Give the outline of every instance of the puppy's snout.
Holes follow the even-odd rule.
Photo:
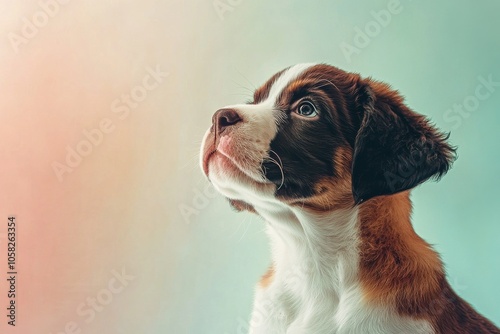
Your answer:
[[[212,119],[212,126],[211,130],[213,131],[215,130],[216,135],[219,135],[225,130],[229,127],[234,125],[243,120],[235,109],[227,108],[223,108],[215,112]]]

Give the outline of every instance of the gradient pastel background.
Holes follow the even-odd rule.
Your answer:
[[[496,87],[468,115],[451,118],[449,110],[473,96],[482,76],[500,82],[500,1],[400,1],[399,10],[379,31],[373,30],[369,42],[349,58],[340,49],[344,42],[355,46],[356,31],[376,22],[372,12],[387,9],[390,1],[250,1],[246,0],[140,1],[70,1],[54,6],[55,0],[0,3],[0,92],[0,333],[74,333],[64,327],[78,326],[81,333],[244,333],[251,308],[253,286],[268,265],[269,252],[262,222],[249,214],[232,212],[226,202],[212,190],[198,168],[198,149],[213,112],[221,106],[248,100],[252,90],[279,69],[300,62],[325,62],[388,82],[402,92],[413,109],[428,115],[442,130],[451,131],[451,142],[459,147],[459,158],[451,172],[438,183],[428,183],[413,191],[415,229],[442,254],[452,286],[480,311],[500,325],[498,302],[500,298],[500,220],[498,202],[500,155],[498,125],[500,121],[500,87]],[[6,228],[8,215],[16,215],[18,226],[18,317],[16,328],[6,325]],[[54,161],[64,163],[69,148],[74,150],[86,140],[84,132],[98,128],[104,118],[114,125],[79,163],[59,180],[53,169]],[[124,118],[113,111],[113,102],[141,86],[149,68],[168,73]],[[25,18],[31,21],[35,15],[40,27],[16,49],[11,42],[12,32],[21,36]],[[93,298],[104,301],[93,319],[77,314],[77,309]],[[122,270],[130,277],[120,292],[110,294],[109,282]],[[43,22],[42,6],[52,11]]]

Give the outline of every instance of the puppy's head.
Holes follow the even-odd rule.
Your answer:
[[[348,207],[360,203],[376,196],[394,194],[414,187],[432,177],[440,177],[448,170],[454,157],[454,149],[445,142],[447,138],[433,128],[425,118],[406,107],[401,96],[387,85],[327,65],[299,64],[277,73],[255,92],[252,103],[227,106],[214,113],[212,120],[212,126],[205,135],[201,150],[201,164],[204,172],[218,190],[238,209],[252,210],[279,202],[318,211],[325,211]]]

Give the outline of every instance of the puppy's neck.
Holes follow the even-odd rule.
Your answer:
[[[360,246],[359,278],[367,299],[379,303],[397,305],[399,312],[403,314],[421,315],[428,312],[428,305],[439,295],[445,276],[440,258],[430,245],[416,234],[411,223],[411,203],[409,197],[409,190],[398,194],[373,198],[360,206],[358,214]]]
[[[275,264],[279,267],[283,263],[301,266],[300,261],[307,261],[311,263],[321,263],[325,265],[337,260],[338,256],[344,253],[351,253],[356,252],[359,238],[357,233],[358,217],[358,208],[334,211],[326,213],[311,212],[299,207],[287,212],[286,217],[281,216],[280,219],[268,220],[269,225],[268,232],[271,239],[274,259]]]
[[[416,309],[435,296],[439,291],[439,283],[443,276],[441,263],[436,253],[413,230],[410,219],[411,211],[411,203],[408,191],[393,195],[377,197],[350,209],[334,210],[330,212],[312,212],[298,206],[291,209],[283,208],[265,218],[269,221],[268,233],[271,239],[273,253],[274,277],[279,280],[286,280],[298,276],[305,285],[315,286],[323,290],[330,290],[337,296],[343,290],[357,284],[361,286],[364,295],[373,302],[396,305],[401,298],[408,300],[405,307]],[[270,282],[269,275],[265,279],[266,284]]]

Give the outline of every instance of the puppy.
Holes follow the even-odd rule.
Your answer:
[[[213,115],[212,126],[205,135],[201,151],[201,165],[204,173],[220,193],[227,197],[236,209],[254,212],[265,220],[272,247],[272,265],[258,284],[250,326],[250,334],[305,334],[340,333],[421,334],[500,333],[499,329],[478,313],[452,290],[446,279],[442,263],[437,253],[412,229],[410,190],[430,178],[437,179],[447,172],[455,157],[455,149],[447,143],[447,137],[435,129],[426,118],[408,108],[399,93],[382,83],[323,64],[299,64],[278,72],[256,91],[250,103],[223,107]]]

